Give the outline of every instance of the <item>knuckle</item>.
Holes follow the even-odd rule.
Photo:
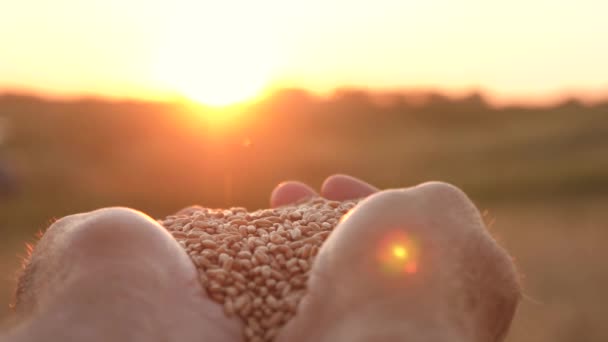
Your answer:
[[[88,256],[105,257],[110,256],[123,257],[127,254],[134,254],[146,245],[152,248],[160,246],[168,235],[160,226],[146,215],[133,209],[118,207],[112,207],[96,210],[88,213],[68,216],[57,221],[42,238],[49,241],[46,247],[57,252],[63,250],[72,257],[77,256]]]
[[[154,231],[158,230],[156,224],[144,214],[131,209],[115,207],[117,208],[106,208],[97,210],[90,213],[87,218],[83,220],[73,228],[72,234],[79,243],[96,245],[107,244],[120,245],[130,241],[154,236]]]
[[[411,189],[418,192],[419,196],[427,199],[438,205],[460,205],[464,204],[469,205],[471,202],[467,195],[459,188],[449,183],[437,181],[432,181],[423,183]]]

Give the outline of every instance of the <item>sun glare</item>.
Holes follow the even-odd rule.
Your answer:
[[[407,259],[408,256],[408,252],[406,248],[400,245],[397,245],[393,247],[393,254],[397,259],[401,259],[402,260]]]
[[[387,233],[381,240],[377,248],[377,258],[381,271],[388,275],[393,275],[397,276],[407,274],[412,275],[418,272],[418,257],[419,253],[417,245],[413,239],[400,229],[396,229]]]
[[[192,13],[181,13],[176,17],[180,19],[168,29],[161,41],[154,68],[159,82],[172,93],[209,106],[222,107],[246,101],[259,96],[270,84],[276,65],[272,45],[263,31],[256,31],[256,26],[244,30],[239,26],[231,23],[203,21]]]
[[[164,75],[163,79],[167,86],[180,95],[203,104],[217,107],[224,106],[244,101],[260,95],[268,81],[268,72],[259,66],[264,64],[259,57],[246,56],[242,51],[237,51],[233,48],[220,48],[208,51],[203,47],[192,47],[188,49],[179,49],[173,51],[182,51],[180,54],[167,58],[160,71]]]

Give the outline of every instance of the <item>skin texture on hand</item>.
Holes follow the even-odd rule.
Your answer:
[[[297,316],[285,327],[278,341],[501,341],[506,334],[519,298],[519,289],[515,271],[508,255],[494,242],[485,229],[477,210],[463,192],[448,184],[433,182],[406,189],[388,190],[372,195],[360,203],[336,229],[325,243],[313,266],[309,285],[309,294],[303,301]],[[387,273],[377,255],[387,249],[402,247],[391,243],[400,243],[409,253],[416,267]]]
[[[367,197],[341,222],[322,248],[312,268],[308,294],[302,302],[296,317],[284,327],[276,341],[500,341],[507,330],[519,298],[517,279],[511,260],[486,232],[477,210],[462,191],[443,183],[428,183],[405,189],[380,191],[368,184],[348,176],[338,175],[327,178],[319,194],[333,201]],[[242,322],[224,317],[221,306],[207,298],[197,278],[196,269],[183,249],[158,223],[140,212],[123,208],[108,208],[88,213],[69,216],[54,223],[44,235],[35,249],[19,290],[16,311],[19,323],[4,338],[9,341],[242,341]],[[270,200],[272,207],[287,205],[318,194],[313,189],[299,182],[287,182],[275,187]],[[407,272],[386,273],[378,256],[395,241],[404,239],[411,243],[398,256],[412,258]]]
[[[21,323],[11,332],[12,340],[21,341],[235,341],[240,340],[241,323],[237,319],[228,320],[219,306],[206,297],[199,283],[196,269],[183,249],[163,227],[142,213],[123,208],[107,208],[88,213],[69,216],[54,223],[43,236],[34,251],[25,277],[29,280],[20,285],[16,308]]]

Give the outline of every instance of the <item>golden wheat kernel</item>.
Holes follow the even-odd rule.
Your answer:
[[[257,266],[261,265],[260,264],[260,261],[254,257],[254,258],[251,259],[251,262],[254,267]]]
[[[257,297],[253,299],[252,304],[253,307],[256,308],[260,307],[262,304],[263,303],[262,298],[258,297]]]
[[[244,329],[244,334],[246,338],[250,339],[254,337],[255,335],[255,333],[253,329],[248,325],[246,325]]]
[[[309,222],[313,221],[316,222],[320,222],[322,216],[318,213],[314,212],[316,213],[310,214],[308,218]]]
[[[287,260],[293,258],[294,252],[293,248],[291,247],[289,247],[283,254]],[[301,247],[301,244],[300,245]]]
[[[210,249],[205,249],[201,251],[199,255],[204,257],[210,260],[216,260],[218,256],[218,255],[217,251]]]
[[[310,256],[311,246],[312,245],[308,244],[302,247],[301,248],[301,255],[299,255],[303,258],[308,258]]]
[[[238,219],[231,220],[229,224],[239,226],[246,225],[249,223],[246,220],[238,218]]]
[[[245,259],[238,259],[238,264],[239,262],[240,267],[246,270],[252,269],[254,266],[251,260]]]
[[[233,251],[235,256],[241,251],[242,245],[242,244],[237,242],[231,245],[230,250]]]
[[[254,253],[254,259],[258,261],[259,263],[263,264],[267,264],[270,260],[269,256],[264,252],[259,250]]]
[[[284,280],[285,276],[284,278],[284,274],[277,270],[279,268],[275,268],[271,269],[271,277],[277,281]]]
[[[236,243],[242,240],[242,237],[240,235],[236,234],[232,234],[224,240],[225,242],[230,243]]]
[[[300,229],[296,227],[289,231],[290,236],[292,240],[297,240],[301,237],[301,233]]]
[[[278,247],[278,251],[283,254],[284,254],[290,251],[291,249],[288,245],[282,244],[284,245],[279,245]]]
[[[315,234],[314,237],[318,237],[324,240],[326,238],[330,235],[330,231],[322,231],[320,232]]]
[[[254,248],[261,246],[265,246],[267,242],[268,241],[265,241],[261,238],[257,238],[257,236],[254,240],[254,244],[255,246]]]
[[[272,226],[272,222],[269,221],[265,219],[258,219],[254,221],[253,220],[253,224],[257,227],[267,227]]]
[[[226,287],[225,288],[225,293],[230,296],[233,297],[234,297],[238,296],[239,292],[239,291],[236,287],[232,286],[228,286]]]
[[[286,283],[285,286],[282,287],[281,292],[281,297],[285,297],[290,293],[292,286],[288,283]],[[278,289],[278,286],[277,287]]]
[[[298,267],[304,272],[308,271],[310,269],[310,265],[307,260],[302,259],[298,259]]]
[[[260,246],[256,246],[255,250],[253,251],[256,252],[262,252],[266,254],[268,254],[269,251],[267,246],[266,245],[262,245]]]
[[[208,295],[214,300],[223,304],[224,303],[225,295],[220,292],[212,292]]]
[[[244,309],[245,305],[249,304],[250,300],[250,299],[247,293],[244,293],[240,295],[234,300],[234,304],[235,310],[240,311],[243,307]]]
[[[218,259],[220,263],[224,263],[226,260],[231,259],[233,259],[226,253],[220,253],[218,257]]]
[[[197,267],[204,267],[207,260],[202,256],[194,256],[191,258],[194,263]]]
[[[272,295],[267,295],[265,299],[267,304],[274,308],[275,307],[277,306],[278,302],[276,298]]]
[[[290,268],[297,264],[297,259],[293,258],[289,259],[285,264],[285,266],[288,268]]]
[[[214,279],[221,283],[225,280],[227,276],[227,272],[223,269],[219,268],[215,269],[211,269],[206,271],[207,275],[211,278],[209,279]]]
[[[283,220],[280,217],[280,213],[277,211],[273,211],[271,215],[265,218],[267,220],[271,222],[272,223],[282,223]]]
[[[235,282],[234,285],[239,291],[243,292],[247,290],[248,289],[246,283],[247,282]]]
[[[264,314],[262,310],[260,309],[254,309],[252,314],[254,318],[259,319],[263,318]]]
[[[179,231],[173,231],[171,234],[174,236],[172,237],[179,238],[186,238],[187,236],[187,234],[183,232]]]
[[[247,319],[247,323],[253,330],[257,332],[261,332],[262,330],[258,319],[253,317],[251,317]],[[258,310],[254,310],[254,312],[256,311]]]
[[[292,277],[291,276],[290,283],[293,284],[295,286],[305,286],[305,284],[307,277],[305,274],[297,274]]]
[[[309,222],[307,225],[311,230],[316,231],[320,230],[321,228],[321,226],[315,222]]]
[[[269,252],[271,252],[273,255],[278,249],[278,245],[274,243],[270,242],[265,246],[267,247]]]
[[[257,231],[257,235],[261,237],[261,236],[270,234],[268,232],[268,231],[263,228],[258,228]]]
[[[237,253],[237,257],[239,258],[246,259],[250,259],[252,258],[252,254],[248,251],[241,251]]]
[[[267,265],[265,265],[261,267],[261,275],[265,278],[270,278],[271,274],[271,267]]]
[[[281,244],[286,240],[279,234],[275,232],[271,233],[269,238],[272,243],[277,244]]]
[[[265,280],[265,284],[267,288],[272,289],[273,289],[276,284],[276,280],[272,278],[266,278]]]
[[[269,317],[268,322],[270,325],[271,326],[277,326],[280,321],[281,321],[283,314],[281,311],[277,311]]]
[[[216,242],[210,239],[206,239],[201,242],[202,246],[206,248],[214,249],[218,246]]]
[[[233,267],[233,259],[231,258],[229,259],[228,259],[222,263],[222,268],[226,271],[231,271]]]
[[[248,302],[243,308],[241,311],[240,309],[241,317],[246,317],[250,316],[252,311],[253,311],[253,307],[251,302]]]
[[[280,265],[284,265],[286,261],[286,260],[285,256],[282,254],[277,254],[279,255],[275,255],[275,259]]]

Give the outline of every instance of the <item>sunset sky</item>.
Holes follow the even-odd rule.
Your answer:
[[[174,0],[170,1],[116,0],[20,0],[4,2],[0,7],[0,92],[17,89],[55,95],[95,95],[159,99],[183,96],[211,104],[225,104],[257,96],[265,89],[286,86],[304,87],[315,92],[326,93],[337,87],[354,86],[376,89],[438,88],[454,92],[483,89],[502,101],[525,99],[537,100],[565,93],[595,96],[608,92],[608,1],[525,0],[493,1],[471,0],[376,0],[240,1]]]

